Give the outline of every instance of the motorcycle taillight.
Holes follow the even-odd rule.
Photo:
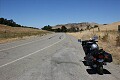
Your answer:
[[[96,61],[96,58],[93,58],[94,61]]]
[[[103,59],[105,57],[103,55],[99,55],[98,58]]]
[[[106,60],[108,57],[108,55],[105,55]]]

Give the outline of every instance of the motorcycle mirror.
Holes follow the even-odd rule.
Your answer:
[[[80,39],[78,39],[78,42],[82,42],[82,40]]]
[[[92,40],[97,40],[98,38],[97,34],[96,36],[95,34],[92,38]]]

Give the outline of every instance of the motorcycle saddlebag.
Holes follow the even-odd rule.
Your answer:
[[[112,56],[110,53],[105,52],[104,54],[105,58],[105,62],[112,62],[113,61]]]

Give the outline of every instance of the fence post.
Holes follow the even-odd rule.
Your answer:
[[[120,25],[118,25],[118,31],[120,34]]]
[[[118,25],[118,36],[116,38],[116,45],[119,46],[120,46],[120,25]]]

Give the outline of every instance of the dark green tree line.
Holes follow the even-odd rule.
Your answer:
[[[47,26],[45,26],[41,29],[43,30],[52,31],[52,27],[49,25]]]
[[[0,24],[2,24],[14,27],[19,27],[30,28],[37,29],[39,28],[31,27],[23,26],[19,24],[18,24],[12,20],[13,19],[8,20],[4,18],[0,18]]]
[[[0,18],[0,24],[2,24],[14,27],[25,27],[18,24],[15,24],[17,23],[12,20],[13,19],[8,20],[4,18]]]

